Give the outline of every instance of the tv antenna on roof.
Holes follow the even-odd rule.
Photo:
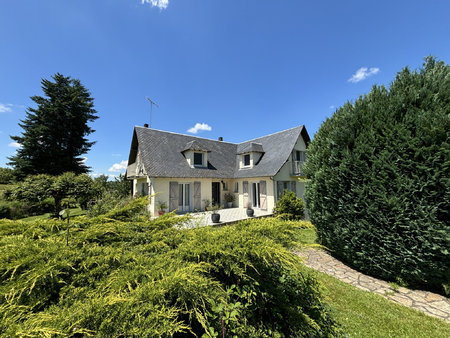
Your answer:
[[[159,107],[157,103],[156,103],[148,97],[145,98],[150,102],[151,107],[150,114],[150,121],[149,126],[151,129],[151,124],[152,112],[152,108],[154,104],[158,109]]]

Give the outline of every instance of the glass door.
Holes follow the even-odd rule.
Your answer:
[[[178,203],[178,210],[181,211],[190,211],[190,184],[188,183],[181,183],[179,184]]]
[[[252,183],[252,203],[254,208],[260,208],[260,193],[259,195],[260,188],[260,184],[258,183]]]

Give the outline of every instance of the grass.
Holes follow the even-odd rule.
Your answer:
[[[326,289],[325,294],[327,298],[327,302],[335,309],[334,316],[343,327],[344,331],[351,337],[450,337],[450,324],[436,318],[428,316],[423,313],[390,301],[377,294],[361,290],[351,285],[341,281],[324,273],[315,271],[314,273],[319,281],[324,285]],[[302,237],[301,242],[308,244],[315,243],[317,236],[314,229],[302,229]]]
[[[39,215],[33,216],[32,216],[20,219],[20,221],[31,222],[31,221],[40,220],[46,220],[54,218],[52,213],[47,213]],[[86,210],[83,210],[79,207],[75,208],[70,208],[70,215],[71,219],[73,217],[84,215],[86,214]]]
[[[323,273],[317,272],[317,278],[327,289],[325,293],[329,304],[335,309],[335,317],[343,327],[344,331],[352,337],[450,337],[450,325],[442,320],[426,315],[423,313],[395,303],[386,299],[379,295],[365,291],[359,289],[334,278]]]

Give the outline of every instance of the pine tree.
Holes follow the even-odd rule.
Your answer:
[[[93,99],[87,89],[76,79],[72,79],[57,73],[52,77],[54,82],[45,79],[41,81],[45,97],[37,96],[30,97],[37,104],[37,108],[28,108],[26,118],[18,124],[24,129],[22,136],[11,136],[12,140],[22,144],[16,154],[9,158],[9,165],[12,165],[18,178],[23,178],[31,174],[43,174],[58,175],[68,171],[78,174],[85,173],[89,171],[81,156],[87,152],[95,142],[89,142],[86,137],[94,131],[87,124],[98,118],[94,109]]]

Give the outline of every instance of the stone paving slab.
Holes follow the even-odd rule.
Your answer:
[[[373,292],[379,294],[392,301],[400,304],[423,312],[427,314],[444,320],[450,323],[450,299],[444,296],[426,291],[418,290],[412,290],[402,287],[394,290],[388,282],[365,275],[347,266],[323,250],[313,249],[304,249],[300,252],[296,253],[305,259],[305,265],[334,277],[349,284],[353,285],[363,290]]]
[[[245,208],[227,208],[218,210],[218,212],[220,215],[220,223],[213,223],[211,219],[211,211],[207,212],[191,213],[192,219],[187,223],[182,226],[188,228],[200,227],[205,226],[210,226],[212,225],[217,226],[235,223],[241,220],[248,219]],[[272,215],[272,212],[256,209],[254,209],[254,214],[253,218],[267,217]]]

